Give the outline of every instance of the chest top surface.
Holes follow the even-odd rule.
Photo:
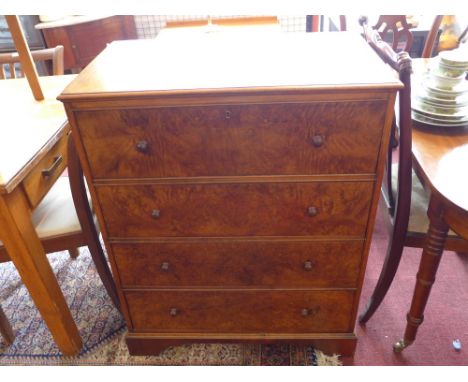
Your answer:
[[[229,31],[208,31],[204,28],[175,28],[162,31],[155,40],[118,41],[109,45],[62,93],[60,100],[89,99],[127,95],[164,95],[170,93],[192,94],[221,92],[227,89],[244,92],[260,90],[264,92],[304,89],[316,90],[331,89],[397,89],[402,86],[392,70],[383,63],[359,35],[338,32],[328,33],[285,33],[270,30],[266,33],[237,30]]]

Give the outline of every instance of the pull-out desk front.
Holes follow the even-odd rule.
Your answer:
[[[376,211],[396,92],[402,84],[360,37],[341,33],[291,34],[205,29],[183,28],[163,31],[155,40],[115,42],[96,58],[59,97],[64,102],[85,173],[91,184],[90,188],[117,283],[129,330],[127,340],[131,354],[153,354],[168,346],[186,342],[217,342],[242,341],[307,343],[328,352],[352,354],[356,344],[354,326]]]

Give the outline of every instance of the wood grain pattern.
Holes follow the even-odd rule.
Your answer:
[[[41,159],[33,171],[30,172],[23,182],[24,188],[32,208],[36,207],[65,169],[68,162],[67,149],[69,126],[68,127],[60,139],[47,153],[45,157]],[[51,169],[54,165],[51,175],[47,176],[43,175],[43,170]],[[55,162],[59,165],[54,166]]]
[[[0,231],[2,235],[2,240],[23,282],[28,286],[28,290],[34,302],[49,328],[54,339],[62,353],[69,356],[77,354],[81,348],[82,342],[78,330],[43,249],[31,220],[31,213],[28,200],[19,186],[12,193],[0,195]]]
[[[103,186],[97,188],[98,199],[106,219],[107,231],[111,237],[197,236],[273,236],[344,235],[364,237],[370,205],[370,197],[373,187],[371,182],[312,182],[310,183],[269,183],[182,185]],[[316,216],[310,216],[308,212],[309,207],[316,207]],[[160,216],[155,218],[152,214],[154,210],[159,210]]]
[[[75,76],[65,75],[63,76],[53,76],[41,78],[45,100],[41,102],[34,100],[29,93],[28,85],[25,78],[0,81],[0,102],[2,109],[0,116],[2,127],[0,131],[0,193],[5,193],[13,190],[45,155],[48,151],[60,138],[67,129],[63,128],[68,121],[62,104],[55,98]],[[21,129],[13,127],[21,125]]]
[[[203,107],[163,108],[77,112],[80,130],[94,178],[176,177],[185,176],[307,174],[325,174],[374,173],[376,169],[376,159],[380,146],[381,131],[375,126],[383,126],[386,101],[363,101],[359,102],[330,102],[303,104],[232,105]],[[145,151],[138,148],[140,142],[146,142]]]
[[[305,346],[310,346],[315,349],[320,349],[326,354],[339,354],[343,356],[352,356],[356,350],[357,338],[353,333],[301,333],[297,332],[293,334],[287,333],[208,333],[201,332],[195,333],[180,333],[176,332],[168,333],[139,333],[129,332],[126,337],[126,343],[130,353],[134,355],[141,355],[145,356],[158,354],[167,348],[193,343],[237,343],[241,342],[245,343],[264,344],[299,344]]]
[[[281,288],[342,287],[356,287],[361,259],[363,241],[313,241],[295,242],[286,240],[278,241],[257,241],[239,240],[227,242],[211,239],[205,239],[201,242],[186,241],[173,243],[126,243],[112,244],[112,250],[119,269],[120,282],[123,288],[142,287],[247,287]]]
[[[241,291],[168,291],[126,291],[125,295],[132,318],[132,329],[143,332],[147,331],[210,332],[280,332],[284,333],[305,332],[347,332],[351,330],[350,313],[353,303],[354,290],[330,291],[261,291],[257,290]],[[306,308],[308,312],[302,312]]]
[[[360,37],[347,34],[311,34],[251,33],[232,27],[229,32],[205,33],[197,28],[168,28],[154,40],[111,44],[61,95],[74,130],[78,150],[90,187],[115,275],[129,331],[127,342],[131,354],[154,354],[163,348],[188,342],[296,342],[351,355],[356,344],[353,328],[368,254],[397,88],[403,86]],[[129,76],[126,70],[136,58],[140,64],[139,71]],[[317,58],[316,51],[327,52],[326,59]],[[340,49],[329,49],[339,43]]]
[[[114,16],[97,18],[74,17],[77,21],[81,20],[81,22],[65,24],[53,23],[44,23],[40,25],[40,29],[42,30],[47,46],[52,47],[60,44],[65,46],[65,69],[74,69],[83,68],[91,62],[106,46],[109,43],[116,40],[133,39],[137,37],[133,16],[115,15]]]

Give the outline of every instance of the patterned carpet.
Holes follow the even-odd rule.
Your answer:
[[[45,324],[22,283],[16,270],[11,263],[0,264],[0,302],[15,331],[16,338],[14,343],[8,348],[0,337],[0,365],[246,365],[339,365],[338,355],[328,356],[311,348],[292,345],[211,344],[193,344],[169,348],[157,356],[145,357],[129,356],[124,339],[126,329],[124,320],[120,314],[113,306],[97,274],[87,248],[83,247],[79,259],[71,260],[66,252],[47,255],[54,270],[83,340],[83,349],[77,357],[63,357],[54,342]]]

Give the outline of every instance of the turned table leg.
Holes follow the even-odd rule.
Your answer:
[[[424,312],[441,258],[449,227],[442,218],[440,213],[436,213],[435,202],[431,199],[428,213],[430,220],[430,224],[425,245],[423,250],[418,272],[416,278],[416,284],[409,313],[407,315],[407,324],[403,339],[393,345],[394,352],[400,352],[413,343],[416,337],[418,327],[422,324],[424,317]]]

